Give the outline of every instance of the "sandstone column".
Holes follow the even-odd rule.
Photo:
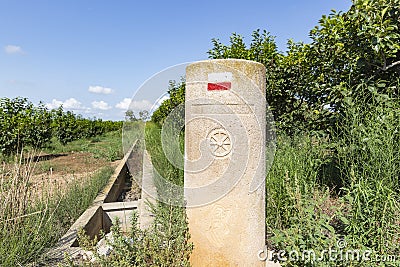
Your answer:
[[[245,60],[228,59],[226,60],[212,60],[197,62],[189,65],[186,70],[185,136],[185,197],[191,240],[195,246],[191,259],[192,266],[266,266],[257,257],[259,250],[264,248],[265,242],[265,183],[266,169],[265,150],[266,128],[265,68],[262,64]]]

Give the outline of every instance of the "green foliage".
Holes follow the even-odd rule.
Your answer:
[[[323,139],[312,138],[305,136],[296,136],[290,137],[283,135],[278,136],[277,149],[274,160],[274,163],[269,171],[266,179],[267,199],[267,225],[270,230],[275,229],[281,229],[290,226],[293,218],[301,209],[303,199],[314,195],[318,190],[321,183],[319,179],[325,164],[329,159],[328,155],[329,151],[327,144],[327,140]]]
[[[274,235],[271,239],[276,248],[284,250],[286,254],[281,258],[286,258],[286,266],[329,266],[329,257],[319,261],[318,259],[324,257],[323,250],[333,249],[337,249],[337,242],[341,239],[333,226],[340,216],[341,212],[339,208],[332,205],[328,207],[333,211],[330,215],[324,209],[328,205],[329,195],[329,191],[327,195],[316,195],[313,197],[307,197],[298,200],[297,204],[299,208],[296,216],[290,217],[290,226],[283,231],[278,229],[274,229]],[[340,261],[335,261],[333,266],[349,266],[347,265],[341,265]],[[306,252],[311,250],[313,254]]]
[[[319,27],[315,27],[310,34],[313,41],[313,49],[312,53],[313,59],[317,60],[320,55],[320,59],[317,65],[321,67],[315,71],[325,73],[325,79],[332,79],[334,84],[338,84],[342,81],[349,79],[351,85],[357,84],[360,79],[388,79],[399,73],[399,67],[395,65],[399,63],[400,58],[399,49],[400,32],[399,34],[400,1],[396,0],[380,0],[376,1],[368,0],[353,0],[353,4],[349,11],[345,13],[341,13],[333,12],[331,15],[322,17]],[[321,65],[321,60],[329,64]]]
[[[399,223],[400,219],[400,200],[399,196],[400,190],[400,103],[394,98],[374,92],[372,98],[367,100],[360,96],[348,105],[340,127],[341,131],[338,135],[338,146],[337,150],[338,164],[341,170],[345,196],[351,208],[348,222],[346,226],[346,231],[352,234],[352,241],[374,248],[377,252],[390,254],[398,253],[400,227]],[[370,92],[372,86],[359,86],[358,90]]]
[[[267,193],[266,222],[268,229],[268,245],[276,250],[285,250],[287,259],[291,250],[299,254],[298,260],[284,261],[287,266],[371,266],[371,261],[361,261],[331,260],[325,253],[325,258],[319,259],[323,251],[329,249],[338,250],[337,241],[344,240],[347,246],[341,251],[356,250],[371,252],[371,260],[377,256],[398,255],[400,226],[399,199],[400,188],[399,184],[400,166],[399,111],[398,102],[377,104],[374,108],[361,104],[356,107],[350,107],[346,113],[346,123],[338,134],[334,138],[336,142],[320,137],[309,138],[304,136],[282,137],[282,133],[278,139],[277,152],[273,165],[267,177],[266,187]],[[308,258],[302,259],[302,252],[312,249],[318,261],[311,262]],[[398,266],[398,262],[377,262],[377,266]],[[336,193],[327,188],[325,184],[330,184],[331,188],[341,184]],[[335,166],[333,174],[328,168],[332,158]]]
[[[93,137],[101,135],[108,132],[122,129],[122,122],[103,121],[100,119],[87,119],[68,111],[64,111],[62,107],[55,110],[49,110],[41,103],[37,106],[35,106],[25,98],[14,98],[16,99],[0,98],[0,151],[5,157],[21,150],[25,147],[43,148],[48,145],[52,137],[55,137],[64,145],[74,140]]]
[[[75,115],[73,112],[69,111],[64,112],[62,107],[53,112],[54,116],[53,122],[54,136],[64,145],[72,141],[82,138],[88,138],[98,136],[103,134],[107,131],[114,130],[118,127],[122,126],[121,122],[114,123],[117,124],[113,126],[114,122],[104,122],[100,119],[89,119],[83,118],[79,115]]]
[[[64,145],[78,138],[77,137],[81,134],[78,130],[77,123],[75,116],[72,112],[66,112],[65,114],[61,106],[56,112],[55,117],[54,124],[53,122],[54,133],[55,137]]]
[[[351,9],[345,13],[332,12],[329,16],[323,16],[316,27],[309,33],[312,40],[311,44],[296,43],[289,41],[286,53],[278,53],[274,40],[265,30],[261,35],[259,30],[253,32],[253,39],[247,47],[242,36],[233,33],[229,45],[223,45],[217,40],[213,39],[213,48],[208,52],[211,58],[238,58],[257,61],[264,64],[267,69],[267,100],[273,112],[279,128],[291,134],[301,130],[321,131],[327,133],[332,133],[338,119],[345,108],[346,102],[357,96],[361,93],[356,85],[365,82],[373,82],[377,84],[385,80],[387,86],[376,87],[377,92],[384,94],[395,94],[398,98],[399,86],[397,82],[400,72],[400,24],[400,0],[385,1],[359,0],[354,0]]]
[[[0,152],[3,154],[8,155],[12,153],[12,152],[21,151],[23,146],[36,146],[40,147],[47,143],[51,138],[51,126],[52,117],[50,112],[41,104],[37,107],[34,107],[33,104],[24,98],[14,98],[16,99],[0,98]]]
[[[155,215],[153,224],[146,230],[141,230],[137,224],[137,214],[132,215],[132,225],[130,230],[127,234],[123,234],[118,220],[114,224],[111,229],[112,235],[107,242],[113,249],[109,256],[103,256],[98,254],[96,250],[95,243],[90,241],[86,235],[80,235],[80,241],[87,245],[86,249],[92,251],[96,259],[96,264],[102,266],[190,266],[189,259],[193,246],[189,241],[190,237],[184,208],[168,204],[168,200],[164,199],[167,203],[158,202],[154,205],[149,203],[149,207]],[[183,185],[183,171],[178,169],[171,164],[165,156],[160,145],[161,139],[161,135],[159,126],[149,121],[146,125],[146,148],[151,155],[155,169],[166,179],[173,183]],[[163,188],[157,188],[159,192]],[[181,193],[183,198],[183,190]],[[74,266],[70,262],[70,266]]]
[[[230,45],[228,46],[220,43],[218,39],[211,39],[214,47],[208,52],[211,58],[216,59],[232,58],[236,58],[256,61],[261,63],[267,66],[272,65],[278,56],[277,47],[272,36],[265,29],[261,34],[259,29],[252,33],[252,41],[249,48],[247,48],[242,36],[235,33],[230,37]]]
[[[146,148],[149,152],[151,156],[154,168],[161,177],[176,185],[180,185],[182,190],[178,192],[168,192],[156,181],[157,191],[163,202],[158,202],[155,211],[156,217],[153,230],[157,237],[157,244],[160,244],[156,260],[154,263],[155,266],[189,266],[188,258],[194,246],[189,241],[189,235],[185,210],[182,206],[183,202],[180,202],[181,206],[174,206],[179,203],[174,201],[183,201],[183,185],[184,171],[174,166],[165,156],[162,148],[159,144],[161,143],[161,130],[155,123],[147,123],[145,135],[146,141]],[[158,262],[164,264],[157,265]],[[179,141],[183,142],[183,138]]]
[[[187,236],[180,236],[181,231],[175,232],[174,230],[186,226],[179,224],[179,219],[174,226],[164,230],[165,222],[172,219],[176,220],[176,214],[161,214],[162,209],[156,209],[156,222],[151,229],[141,230],[138,225],[138,217],[135,211],[131,219],[131,227],[128,233],[123,234],[118,217],[111,228],[111,235],[106,236],[106,244],[112,248],[111,255],[100,255],[96,249],[97,238],[91,240],[84,232],[80,232],[78,238],[82,248],[93,253],[95,260],[96,266],[115,266],[128,267],[133,266],[137,267],[156,266],[189,266],[189,256],[191,252],[191,248],[186,245],[188,238]],[[75,266],[71,260],[67,266]]]
[[[154,122],[158,124],[162,124],[170,113],[173,110],[178,106],[185,103],[185,83],[186,82],[182,81],[178,83],[174,81],[170,81],[168,92],[169,96],[169,98],[163,101],[160,106],[157,110],[152,113],[151,120]],[[179,125],[184,125],[183,123]]]
[[[112,167],[107,167],[102,169],[98,172],[89,180],[82,184],[74,182],[69,185],[69,189],[57,194],[51,194],[44,189],[40,196],[33,198],[31,194],[33,192],[30,180],[34,164],[31,162],[24,162],[22,156],[12,171],[0,174],[0,201],[1,205],[0,214],[0,260],[1,266],[25,266],[29,264],[40,262],[42,254],[46,249],[54,245],[73,223],[92,202],[100,190],[105,186],[113,172]]]

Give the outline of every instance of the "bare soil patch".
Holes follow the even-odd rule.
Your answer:
[[[92,177],[95,173],[97,171],[103,167],[108,166],[116,167],[121,160],[110,162],[100,158],[94,158],[91,153],[83,152],[70,152],[72,153],[58,154],[39,154],[33,158],[34,161],[32,165],[34,166],[33,172],[29,180],[32,199],[36,199],[50,196],[54,194],[61,194],[68,190],[68,185],[72,183],[83,183]]]

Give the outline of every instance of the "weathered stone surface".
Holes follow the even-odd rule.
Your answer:
[[[151,210],[149,205],[156,205],[157,189],[154,183],[153,167],[150,156],[146,150],[145,150],[143,154],[143,164],[142,187],[142,195],[139,201],[139,225],[142,230],[149,228],[154,220],[154,216],[155,216]]]
[[[193,266],[266,266],[257,258],[257,252],[265,246],[265,138],[266,130],[265,69],[262,64],[244,60],[208,60],[194,63],[188,66],[186,74],[185,133],[185,195],[191,240],[194,244],[194,250],[190,260]]]

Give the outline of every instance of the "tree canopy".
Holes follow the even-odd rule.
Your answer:
[[[346,12],[337,12],[333,10],[331,14],[322,16],[317,26],[310,31],[311,43],[295,42],[289,39],[286,52],[278,51],[274,38],[269,32],[258,30],[253,32],[251,41],[247,46],[243,37],[235,33],[231,36],[229,44],[223,44],[217,39],[212,40],[213,47],[208,51],[209,58],[214,59],[235,58],[253,60],[264,64],[267,70],[267,101],[274,115],[278,128],[289,133],[304,129],[320,132],[330,132],[339,119],[345,107],[352,104],[361,94],[365,100],[378,97],[384,102],[388,99],[397,101],[399,92],[400,62],[400,0],[354,0],[351,8]],[[184,101],[184,83],[170,87],[171,97],[169,102],[165,101],[153,115],[153,120],[161,122],[174,107]]]

